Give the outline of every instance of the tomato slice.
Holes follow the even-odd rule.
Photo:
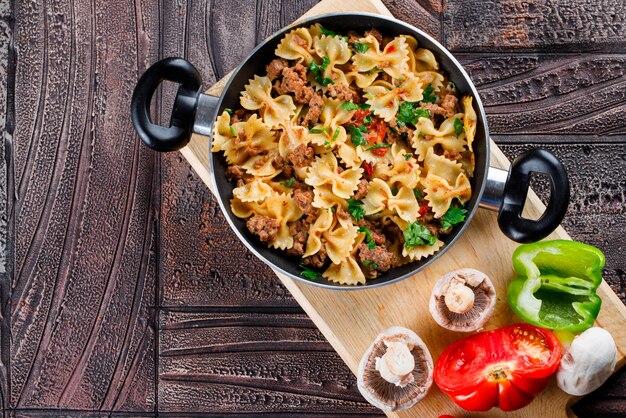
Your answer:
[[[368,126],[368,130],[372,139],[371,143],[380,143],[384,142],[384,139],[386,135],[387,129],[386,123],[382,119],[375,118],[373,122]]]
[[[387,147],[381,147],[383,148],[379,148],[372,150],[372,152],[373,154],[378,156],[383,157],[385,156],[389,148]]]
[[[353,115],[351,119],[351,123],[355,126],[359,126],[363,124],[363,119],[371,113],[370,110],[362,109],[358,109]]]
[[[465,409],[475,411],[484,411],[496,406],[505,411],[518,409],[528,404],[547,385],[549,376],[553,374],[558,367],[561,356],[561,347],[559,342],[551,331],[527,324],[517,324],[490,331],[479,333],[459,340],[449,346],[439,358],[435,367],[434,378],[438,386],[458,404]]]

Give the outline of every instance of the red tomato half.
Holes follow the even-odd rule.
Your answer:
[[[527,324],[516,324],[494,330],[475,334],[457,341],[449,346],[438,359],[435,367],[434,379],[439,388],[461,407],[471,411],[484,411],[496,406],[505,411],[515,410],[526,406],[547,385],[549,378],[557,369],[561,358],[561,345],[552,332]]]

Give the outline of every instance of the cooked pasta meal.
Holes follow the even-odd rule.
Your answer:
[[[240,94],[240,109],[226,109],[217,119],[213,131],[212,152],[223,152],[228,166],[225,175],[236,184],[231,201],[232,214],[246,220],[247,230],[265,244],[299,260],[303,276],[309,279],[323,277],[335,283],[350,285],[362,284],[395,267],[433,255],[444,246],[442,238],[465,220],[466,204],[472,193],[470,182],[474,169],[473,143],[477,121],[471,97],[459,97],[456,87],[441,70],[432,52],[419,46],[413,36],[386,37],[374,29],[361,33],[339,34],[317,24],[310,27],[294,29],[283,37],[275,51],[276,57],[266,66],[266,74],[253,76]]]

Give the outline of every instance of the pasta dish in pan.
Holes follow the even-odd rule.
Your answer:
[[[444,245],[441,238],[463,222],[467,212],[464,205],[472,195],[470,181],[474,168],[473,142],[477,119],[471,97],[460,97],[454,84],[446,78],[432,52],[419,46],[412,36],[386,37],[374,29],[361,33],[339,34],[317,24],[307,28],[297,28],[286,34],[275,51],[276,58],[267,64],[265,75],[255,75],[241,93],[239,109],[225,109],[214,125],[212,152],[223,152],[228,166],[226,176],[236,183],[231,202],[232,213],[246,220],[247,229],[262,242],[291,256],[300,258],[303,276],[312,279],[322,276],[333,282],[350,285],[361,284],[392,268],[433,255]]]

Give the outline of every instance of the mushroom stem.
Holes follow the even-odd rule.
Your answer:
[[[413,379],[412,372],[415,366],[415,360],[407,344],[400,342],[385,342],[387,349],[385,353],[382,357],[376,359],[376,369],[380,374],[382,378],[388,382],[400,387],[404,387],[409,384]]]
[[[474,292],[470,287],[466,286],[464,282],[459,280],[454,280],[450,285],[444,295],[444,300],[447,307],[450,311],[459,314],[463,314],[471,310],[474,305],[475,297]]]

